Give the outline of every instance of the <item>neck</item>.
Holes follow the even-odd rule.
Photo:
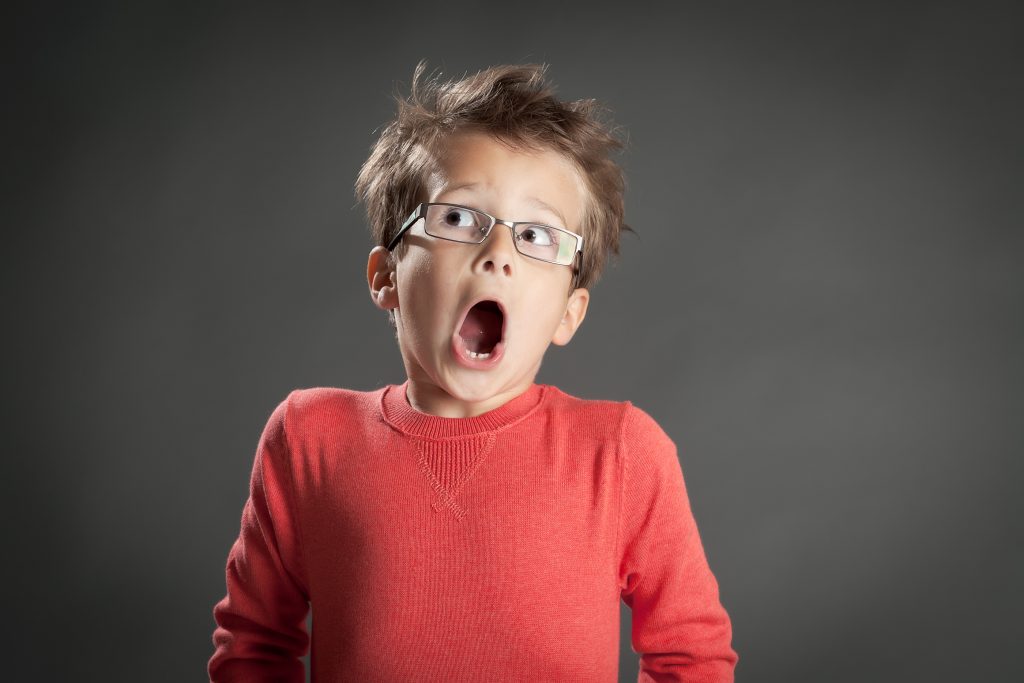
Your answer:
[[[409,378],[406,397],[410,406],[419,412],[440,417],[456,418],[475,417],[500,407],[528,390],[532,381],[480,400],[462,399],[453,396],[435,384]]]

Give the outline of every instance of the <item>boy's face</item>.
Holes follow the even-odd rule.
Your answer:
[[[369,256],[368,278],[373,299],[380,308],[394,309],[399,344],[409,379],[410,399],[419,410],[447,416],[473,416],[497,407],[526,390],[535,378],[548,344],[566,345],[585,316],[590,294],[581,287],[570,292],[573,269],[524,256],[516,250],[510,228],[497,223],[481,245],[442,240],[425,234],[421,219],[403,237],[406,249],[391,271],[384,247],[376,247]],[[427,180],[428,201],[451,203],[477,209],[508,221],[534,221],[580,233],[585,203],[585,188],[574,166],[556,151],[514,150],[485,133],[463,132],[449,138],[437,172]],[[482,355],[496,339],[501,339],[487,357]],[[474,304],[486,300],[497,302],[499,307]],[[475,358],[468,352],[477,348],[482,357]]]

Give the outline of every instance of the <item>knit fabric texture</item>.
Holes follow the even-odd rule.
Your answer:
[[[214,608],[214,654],[207,664],[210,681],[305,681],[302,656],[310,652],[312,681],[476,682],[485,681],[578,681],[613,683],[619,679],[619,599],[632,609],[631,646],[640,656],[639,681],[733,682],[737,656],[731,646],[732,628],[698,534],[674,443],[647,413],[628,402],[584,400],[539,383],[492,411],[470,418],[445,418],[417,412],[405,399],[408,382],[367,392],[335,388],[296,389],[274,409],[258,443],[239,534],[226,561],[226,595]],[[307,632],[306,619],[311,608],[313,628]]]

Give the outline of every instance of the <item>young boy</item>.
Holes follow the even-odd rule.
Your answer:
[[[369,256],[367,276],[372,301],[392,319],[408,380],[370,392],[323,387],[292,391],[274,410],[259,442],[240,534],[227,559],[227,596],[214,608],[216,651],[207,665],[211,681],[302,681],[309,640],[304,620],[313,606],[311,669],[314,681],[617,681],[620,598],[633,609],[632,646],[641,656],[640,681],[732,681],[737,655],[731,647],[731,625],[705,557],[673,442],[648,414],[628,402],[583,400],[534,381],[549,343],[567,345],[585,318],[592,286],[623,230],[623,175],[608,155],[620,145],[585,101],[564,103],[555,99],[540,66],[495,67],[453,83],[425,78],[420,64],[409,97],[376,143],[357,180],[376,243]]]

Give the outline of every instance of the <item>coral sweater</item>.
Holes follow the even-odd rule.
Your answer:
[[[539,383],[492,411],[471,418],[445,418],[418,412],[407,403],[405,382],[368,393],[327,387],[292,391],[273,411],[258,444],[240,534],[230,551],[226,569],[227,594],[215,607],[214,653],[207,666],[211,681],[304,681],[302,657],[311,646],[305,620],[312,605],[312,681],[444,681],[579,681],[609,683],[618,680],[619,599],[632,609],[632,648],[641,655],[639,681],[733,681],[737,655],[731,646],[732,629],[703,550],[673,442],[647,413],[629,403],[584,400]]]

